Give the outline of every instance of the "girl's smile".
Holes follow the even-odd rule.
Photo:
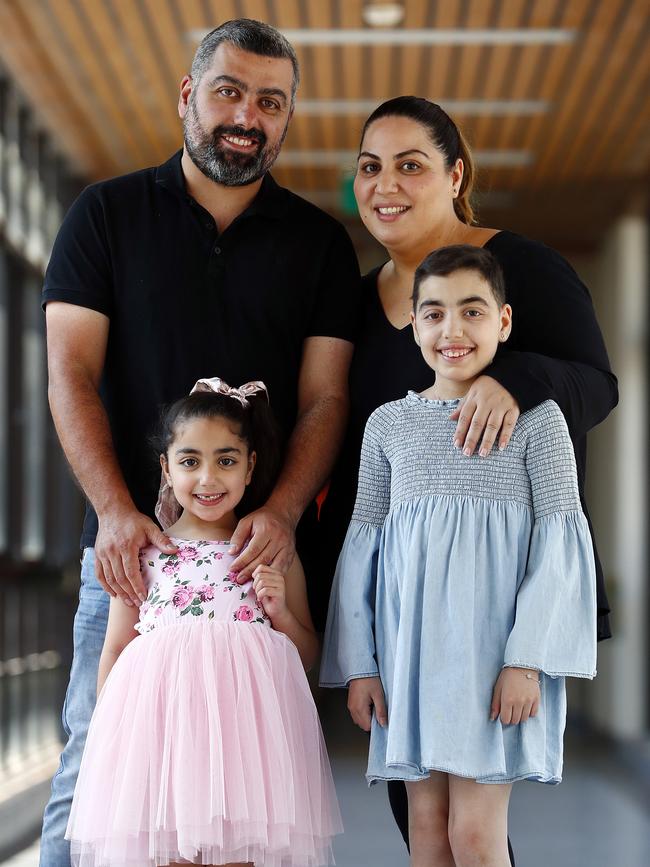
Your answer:
[[[203,505],[210,506],[214,505],[218,503],[222,500],[225,495],[225,492],[217,494],[211,494],[199,493],[192,495],[196,500]]]
[[[475,347],[473,346],[457,345],[451,345],[442,347],[438,347],[437,350],[448,363],[458,363],[464,360],[474,351]]]
[[[220,416],[193,418],[180,426],[165,455],[161,455],[161,463],[166,479],[183,511],[174,531],[189,538],[213,538],[216,528],[232,532],[238,522],[234,511],[251,479],[256,456],[254,452],[249,452],[247,443],[240,437],[237,425]]]

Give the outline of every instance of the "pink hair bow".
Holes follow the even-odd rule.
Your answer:
[[[232,387],[219,377],[201,379],[196,382],[190,393],[203,392],[211,392],[224,395],[240,401],[243,407],[247,407],[249,403],[248,397],[261,391],[265,392],[268,401],[268,391],[263,381],[254,381],[248,382],[239,387]],[[155,515],[163,531],[177,522],[181,513],[181,508],[166,480],[163,472],[157,501],[155,508]]]
[[[190,393],[210,391],[237,399],[245,406],[249,405],[248,397],[261,391],[266,392],[268,397],[268,391],[265,385],[262,381],[251,381],[246,383],[239,387],[231,387],[225,381],[218,377],[199,379],[192,389]]]

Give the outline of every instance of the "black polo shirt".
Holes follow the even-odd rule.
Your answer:
[[[110,317],[110,327],[101,395],[109,417],[117,457],[137,509],[152,517],[159,483],[159,467],[147,439],[158,422],[160,408],[187,393],[198,378],[220,376],[233,386],[259,378],[268,385],[271,405],[287,438],[296,420],[298,378],[304,339],[315,335],[352,340],[355,331],[360,289],[358,265],[350,239],[338,221],[279,185],[267,174],[253,203],[220,236],[211,215],[187,194],[178,151],[167,163],[87,187],[73,204],[60,229],[46,273],[42,302],[61,301],[94,309]],[[97,529],[97,517],[88,506],[81,546],[93,545]]]

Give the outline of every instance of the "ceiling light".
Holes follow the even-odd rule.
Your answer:
[[[551,104],[545,100],[473,99],[450,99],[446,100],[433,98],[444,110],[454,116],[500,116],[509,115],[528,116],[548,113]],[[329,115],[366,117],[385,99],[298,99],[296,103],[296,113],[305,116],[317,116]]]
[[[284,35],[294,46],[307,45],[468,45],[529,45],[566,44],[575,40],[577,31],[572,29],[550,28],[530,28],[508,29],[493,28],[423,29],[286,29],[282,31]],[[189,31],[188,36],[199,43],[209,31],[204,29]]]
[[[363,7],[362,14],[363,21],[371,27],[394,27],[400,24],[404,16],[404,7],[399,3],[371,3]]]
[[[367,45],[377,44],[400,45],[470,45],[493,44],[519,45],[528,44],[553,44],[569,42],[575,38],[575,31],[567,29],[522,28],[518,29],[480,28],[432,29],[388,29],[384,30],[352,29],[287,29],[282,32],[293,45]]]

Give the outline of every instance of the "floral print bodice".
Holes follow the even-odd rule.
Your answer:
[[[176,554],[166,554],[151,546],[140,551],[140,567],[148,594],[145,602],[141,605],[136,630],[142,634],[149,632],[158,627],[185,620],[198,622],[199,618],[232,623],[246,623],[270,627],[271,623],[257,599],[251,581],[239,585],[230,567],[235,558],[227,552],[231,543],[227,541],[187,541],[170,537],[178,547]]]

